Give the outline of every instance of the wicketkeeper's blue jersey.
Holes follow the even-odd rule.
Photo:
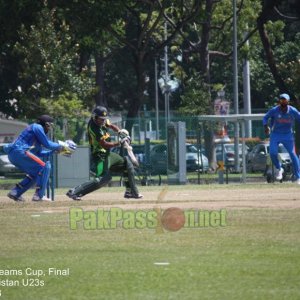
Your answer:
[[[34,123],[23,130],[19,136],[16,141],[8,145],[3,150],[8,153],[13,150],[25,151],[30,150],[30,152],[39,156],[43,156],[48,154],[52,151],[43,150],[43,147],[53,151],[58,150],[62,147],[59,144],[51,141],[46,135],[42,126],[39,124]]]

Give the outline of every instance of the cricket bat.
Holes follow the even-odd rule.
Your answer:
[[[124,142],[124,148],[127,149],[128,156],[129,156],[132,162],[135,167],[139,167],[139,163],[136,158],[132,150],[132,147],[126,142]]]

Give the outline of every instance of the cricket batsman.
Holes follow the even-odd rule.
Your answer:
[[[81,197],[98,189],[108,184],[111,179],[110,171],[123,174],[126,190],[123,198],[131,198],[138,199],[144,197],[139,192],[135,182],[134,174],[135,172],[132,160],[128,157],[123,157],[116,153],[110,151],[111,148],[119,146],[120,144],[125,147],[129,147],[131,140],[127,130],[121,129],[114,124],[112,124],[108,118],[108,113],[106,108],[102,106],[97,106],[93,111],[87,126],[87,130],[91,152],[91,172],[94,176],[94,179],[88,181],[69,190],[66,195],[73,200],[81,200]],[[109,130],[111,130],[119,134],[119,142],[112,142],[110,137]]]
[[[26,174],[26,177],[20,182],[8,193],[8,197],[16,201],[24,201],[23,194],[36,183],[36,189],[31,201],[52,201],[44,196],[51,169],[51,165],[49,161],[44,162],[43,158],[47,158],[54,152],[69,156],[76,150],[76,144],[72,141],[61,142],[59,143],[53,142],[48,138],[47,134],[52,126],[54,119],[48,115],[41,115],[36,122],[30,125],[25,129],[21,133],[17,139],[13,143],[5,145],[3,148],[4,152],[8,154],[8,157],[12,164],[13,164]]]

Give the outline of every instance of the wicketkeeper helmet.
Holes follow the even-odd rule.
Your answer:
[[[47,115],[42,115],[37,118],[37,122],[43,126],[47,124],[48,122],[48,124],[52,124],[54,121],[54,120],[51,116]]]
[[[51,116],[47,115],[42,115],[37,118],[37,123],[41,125],[43,128],[45,133],[47,134],[50,128],[54,126],[53,125],[54,120]]]

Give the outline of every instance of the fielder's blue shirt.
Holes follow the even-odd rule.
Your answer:
[[[287,105],[287,110],[288,111],[284,112],[281,110],[279,105],[278,105],[269,110],[266,114],[263,119],[263,126],[268,125],[269,118],[270,120],[270,125],[272,133],[285,134],[291,134],[294,124],[295,120],[296,120],[300,121],[300,115],[299,111],[295,108],[291,106]]]

